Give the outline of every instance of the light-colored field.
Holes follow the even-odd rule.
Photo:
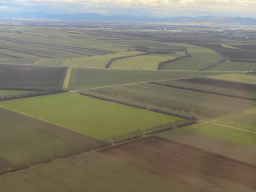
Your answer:
[[[69,59],[67,58],[44,58],[39,60],[38,60],[32,63],[34,65],[44,65],[49,66],[47,65],[54,66],[62,66],[63,62]]]
[[[222,47],[227,48],[236,49],[240,49],[226,44],[221,44]]]
[[[84,153],[79,155],[65,159],[54,161],[50,163],[38,165],[25,170],[0,176],[0,191],[31,192],[35,192],[52,191],[56,192],[85,191],[90,192],[103,191],[108,192],[113,191],[132,192],[140,192],[153,191],[164,192],[169,191],[178,192],[183,191],[188,192],[194,190],[153,173],[130,165],[125,164],[108,156],[97,153]]]
[[[66,90],[68,89],[71,75],[72,70],[73,69],[69,67],[67,70],[65,79],[63,83],[63,89]]]
[[[169,122],[174,122],[180,118],[170,116],[158,113],[122,105],[80,95],[71,93],[62,94],[40,97],[16,100],[17,101],[11,101],[1,102],[0,106],[39,119],[64,127],[70,130],[90,136],[99,139],[110,139],[114,136],[122,135],[132,131],[143,130],[157,125],[166,124]]]
[[[157,65],[158,67],[159,62],[164,61],[178,57],[183,56],[184,54],[184,52],[178,52],[175,54],[176,53],[168,54],[162,54],[146,55],[129,58],[122,59],[114,61],[111,65],[110,68],[129,69],[142,69],[157,70]]]
[[[256,66],[256,64],[254,63],[239,62],[235,62],[227,60],[228,61],[226,61],[211,68],[208,70],[215,71],[251,71],[255,70]]]
[[[103,55],[88,57],[74,58],[66,60],[62,65],[64,66],[68,66],[85,67],[90,67],[101,68],[105,68],[105,66],[108,62],[110,59],[118,57],[129,56],[140,54],[143,52],[133,51],[128,51],[126,52],[119,52],[112,54],[107,55]]]
[[[208,76],[208,78],[216,79],[221,80],[231,81],[236,82],[245,83],[252,84],[256,84],[256,76],[251,75],[239,74],[228,74],[224,75],[220,75]]]

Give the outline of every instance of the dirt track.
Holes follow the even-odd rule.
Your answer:
[[[116,158],[116,159],[129,164],[168,178],[184,185],[187,185],[201,191],[256,191],[256,169],[254,165],[247,164],[221,156],[220,156],[183,144],[154,136],[106,149],[100,151],[100,153]]]

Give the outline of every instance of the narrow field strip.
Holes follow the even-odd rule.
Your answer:
[[[69,84],[71,75],[72,69],[71,67],[68,67],[66,74],[66,76],[63,84],[63,88],[64,90],[68,89]]]

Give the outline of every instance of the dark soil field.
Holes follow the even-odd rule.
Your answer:
[[[224,88],[240,90],[245,91],[256,91],[256,86],[254,85],[246,84],[244,83],[234,82],[219,80],[212,79],[206,78],[200,78],[194,77],[196,78],[186,79],[180,79],[179,81],[191,83],[206,85],[211,86]]]
[[[170,179],[179,183],[196,189],[202,191],[256,191],[256,186],[255,182],[256,176],[256,171],[254,166],[211,153],[183,144],[154,136],[155,137],[148,137],[143,139],[106,149],[100,151],[99,153],[112,157],[125,163],[129,164]]]
[[[29,90],[34,91],[61,91],[65,77],[67,69],[67,67],[46,67],[42,66],[20,65],[12,65],[0,64],[0,88],[3,89]]]

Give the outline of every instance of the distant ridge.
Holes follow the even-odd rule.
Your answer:
[[[43,12],[24,12],[22,13],[2,13],[0,17],[2,19],[40,19],[53,20],[76,21],[101,21],[124,22],[160,22],[169,23],[192,24],[205,24],[209,25],[210,24],[214,25],[215,24],[219,25],[226,24],[233,24],[249,26],[256,26],[256,19],[251,18],[247,17],[219,17],[213,16],[191,17],[163,17],[161,18],[145,16],[120,15],[107,16],[99,14],[92,13],[72,14],[64,14],[66,13],[58,14],[54,14]]]

